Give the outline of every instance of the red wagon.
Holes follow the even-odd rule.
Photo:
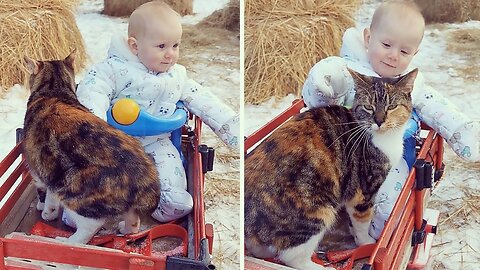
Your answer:
[[[436,235],[439,211],[426,208],[431,189],[442,176],[444,167],[443,161],[443,138],[427,126],[422,124],[421,139],[417,141],[416,154],[416,161],[406,181],[390,216],[377,242],[373,244],[356,247],[351,236],[340,239],[334,234],[348,234],[348,230],[346,226],[335,229],[333,234],[327,235],[320,245],[319,249],[324,250],[312,254],[312,260],[319,264],[332,266],[338,269],[386,270],[407,269],[424,269],[427,264],[434,235]],[[303,100],[294,100],[290,107],[251,135],[245,141],[245,153],[251,151],[259,142],[265,138],[275,129],[301,110],[304,106]],[[252,270],[292,269],[281,265],[275,260],[261,260],[245,256],[245,269]]]
[[[121,236],[110,234],[95,237],[86,245],[67,245],[38,235],[51,237],[70,234],[60,220],[49,224],[41,222],[40,212],[35,209],[36,201],[35,189],[26,163],[22,156],[21,130],[17,130],[17,144],[0,163],[0,176],[6,180],[0,185],[0,202],[4,202],[0,209],[0,269],[42,269],[54,267],[61,268],[66,267],[71,268],[132,269],[181,270],[188,269],[216,269],[210,261],[213,241],[213,225],[205,223],[204,194],[204,173],[211,170],[213,162],[213,149],[200,144],[200,138],[202,123],[200,118],[193,116],[194,128],[184,127],[181,140],[188,178],[188,190],[194,199],[194,208],[190,215],[174,223],[158,225],[155,221],[148,221],[148,217],[142,217],[142,223],[150,225],[146,230],[134,235]]]

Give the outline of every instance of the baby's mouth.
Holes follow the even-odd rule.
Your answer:
[[[382,61],[382,63],[386,65],[391,68],[396,68],[396,67],[391,65],[387,63]]]

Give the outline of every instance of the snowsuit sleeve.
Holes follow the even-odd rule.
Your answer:
[[[106,113],[110,105],[110,101],[114,95],[115,83],[114,73],[111,65],[106,61],[105,61],[93,66],[88,73],[80,83],[77,88],[77,96],[80,103],[89,109],[92,113],[106,121]]]
[[[431,127],[443,137],[452,148],[458,156],[469,161],[480,161],[480,121],[474,121],[458,110],[458,108],[444,97],[432,87],[424,83],[423,75],[420,72],[415,81],[414,90],[412,94],[415,109],[421,120]]]
[[[305,104],[310,108],[325,106],[334,104],[337,105],[352,105],[345,102],[350,99],[348,96],[353,88],[353,80],[347,69],[346,61],[340,57],[335,56],[331,56],[320,61],[313,66],[309,73],[302,90],[302,94]]]
[[[232,148],[238,149],[239,145],[239,114],[235,112],[228,106],[221,101],[205,88],[193,80],[191,79],[187,79],[183,89],[181,99],[189,111],[201,118],[203,122],[209,126],[220,139]]]

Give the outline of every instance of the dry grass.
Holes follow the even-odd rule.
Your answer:
[[[231,31],[240,32],[240,0],[230,0],[229,4],[225,8],[216,11],[201,21],[199,24],[213,27],[217,27],[226,29]]]
[[[0,54],[0,69],[3,73],[0,77],[0,88],[7,89],[13,85],[19,83],[24,83],[26,78],[26,69],[23,62],[24,57],[27,56],[36,60],[45,60],[64,59],[75,47],[77,52],[76,59],[76,69],[79,70],[83,68],[86,60],[86,54],[82,38],[75,21],[73,12],[74,7],[78,4],[78,0],[53,0],[49,1],[3,0],[0,3]]]
[[[178,63],[190,68],[196,64],[202,63],[207,65],[215,64],[219,62],[227,68],[235,69],[239,69],[239,63],[236,61],[229,62],[224,60],[224,56],[239,57],[239,40],[236,33],[228,30],[206,26],[202,26],[197,24],[198,25],[184,25],[181,46],[181,56]],[[205,52],[211,52],[212,50],[216,50],[219,57],[212,57],[207,59],[198,56]],[[238,49],[232,51],[231,47]]]
[[[272,96],[281,97],[293,92],[298,95],[309,70],[316,62],[325,57],[338,54],[340,48],[344,30],[353,25],[352,15],[361,2],[357,0],[343,0],[335,1],[331,0],[319,1],[310,0],[296,1],[254,0],[245,0],[245,101],[254,104],[258,104]]]
[[[103,14],[111,16],[120,17],[128,16],[139,6],[147,2],[151,2],[151,0],[104,0],[104,7]],[[193,0],[164,0],[163,2],[167,3],[176,11],[182,16],[186,15],[193,14]]]
[[[427,23],[442,22],[464,22],[468,20],[480,20],[480,1],[476,0],[415,0],[421,9]]]
[[[478,64],[480,61],[480,29],[459,29],[453,31],[449,33],[448,38],[448,42],[447,49],[450,51],[460,55],[463,55],[466,62],[465,65],[463,65],[458,69],[462,77],[469,80],[474,81],[480,81],[480,76],[478,72]]]

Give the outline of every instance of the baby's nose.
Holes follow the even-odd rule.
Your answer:
[[[394,50],[393,50],[391,52],[390,50],[389,57],[391,59],[397,61],[398,59],[399,54],[398,51]]]
[[[171,58],[173,55],[173,49],[167,49],[164,55],[166,58]]]

